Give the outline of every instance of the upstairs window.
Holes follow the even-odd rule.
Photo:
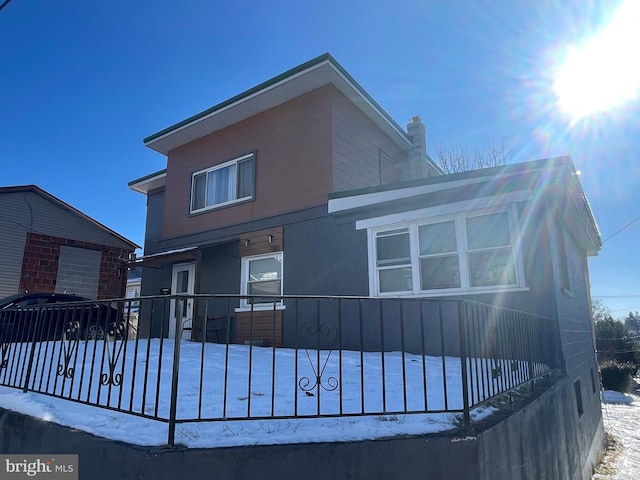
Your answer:
[[[524,278],[520,260],[514,246],[517,233],[515,211],[512,206],[497,210],[466,212],[449,217],[429,219],[396,225],[391,228],[379,227],[370,231],[373,279],[371,279],[372,293],[376,295],[438,295],[463,292],[483,292],[510,289],[524,288]]]
[[[190,211],[194,213],[252,199],[254,195],[255,185],[255,155],[251,153],[213,167],[193,173],[192,180]]]

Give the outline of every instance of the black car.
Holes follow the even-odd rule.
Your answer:
[[[122,338],[125,328],[121,311],[108,303],[93,301],[77,295],[58,293],[28,293],[20,295],[15,295],[0,299],[0,339],[3,343],[15,342],[58,340],[64,338],[103,339],[106,335]]]

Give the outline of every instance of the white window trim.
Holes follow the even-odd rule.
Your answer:
[[[241,257],[241,295],[248,295],[248,287],[249,263],[254,260],[272,258],[277,256],[281,256],[280,289],[280,295],[283,295],[284,289],[283,282],[284,278],[284,256],[282,251],[263,254]],[[274,311],[274,303],[258,304],[249,304],[246,299],[241,299],[240,303],[240,307],[235,309],[235,312],[266,311]],[[275,303],[275,310],[285,310],[286,308],[282,300]]]
[[[525,280],[520,238],[520,228],[515,204],[510,204],[497,207],[469,210],[452,215],[446,215],[390,224],[367,229],[369,269],[369,291],[371,296],[380,297],[435,297],[506,292],[528,291]],[[501,212],[508,212],[516,281],[515,285],[501,286],[492,286],[470,287],[469,272],[467,259],[468,253],[465,220],[471,217]],[[457,240],[461,287],[457,288],[426,290],[420,290],[419,257],[417,250],[418,244],[418,226],[452,220],[456,222],[456,234]],[[388,292],[380,293],[379,288],[379,277],[377,272],[376,235],[380,232],[408,227],[410,240],[412,277],[413,288],[411,292],[406,291]]]
[[[191,176],[191,185],[189,203],[189,209],[191,214],[196,214],[224,207],[249,200],[254,199],[255,191],[251,195],[235,199],[228,201],[207,206],[197,209],[193,209],[193,202],[196,184],[195,179],[198,176],[203,174],[207,175],[211,172],[225,168],[235,164],[236,166],[236,184],[238,172],[237,164],[242,161],[251,158],[255,156],[254,152],[246,154],[223,163],[194,172]],[[254,165],[254,176],[255,174],[255,163]]]

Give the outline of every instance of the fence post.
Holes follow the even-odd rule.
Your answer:
[[[459,332],[461,370],[462,382],[463,416],[464,429],[468,432],[471,430],[470,413],[468,376],[467,365],[466,332],[467,328],[467,315],[463,314],[463,309],[466,305],[461,301],[457,301]]]
[[[527,318],[522,321],[528,328],[525,329],[526,335],[526,342],[528,362],[528,370],[529,380],[531,383],[531,389],[532,393],[535,392],[535,380],[534,382],[535,374],[533,353],[532,342],[535,337],[536,328],[532,328],[531,325],[533,322],[540,323],[540,319],[531,318]]]
[[[174,344],[171,391],[168,435],[168,445],[172,447],[175,446],[175,433],[177,408],[178,386],[181,341],[182,337],[182,322],[181,315],[177,314],[175,319],[169,319],[169,321],[176,321]],[[171,300],[176,302],[176,306],[180,302],[186,302],[185,298]],[[175,308],[174,311],[179,312],[183,312],[182,306],[179,308]]]
[[[37,312],[35,325],[33,331],[33,338],[31,342],[31,349],[29,354],[29,358],[23,386],[23,393],[28,393],[28,384],[31,377],[36,346],[37,341],[39,337],[37,335],[41,320],[41,317],[43,309],[41,307]],[[25,323],[25,329],[26,327],[26,321]]]

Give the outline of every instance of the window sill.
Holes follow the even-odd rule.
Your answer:
[[[574,298],[574,296],[572,292],[567,288],[563,286],[561,288],[560,286],[560,291],[566,296],[570,298]]]
[[[525,292],[530,290],[529,287],[510,287],[506,288],[496,288],[477,290],[479,289],[467,290],[444,291],[432,292],[406,293],[401,292],[376,294],[375,297],[380,298],[427,298],[450,297],[473,295],[487,294],[504,293]]]
[[[235,308],[235,313],[242,312],[255,312],[274,311],[287,310],[285,305],[275,305],[275,309],[273,305],[265,305],[263,306],[243,307]]]

